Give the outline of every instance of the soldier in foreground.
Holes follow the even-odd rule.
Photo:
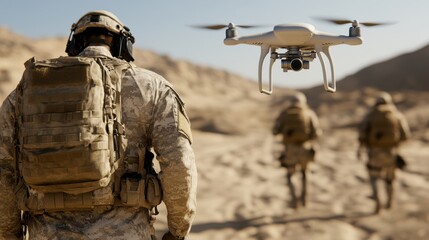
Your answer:
[[[192,138],[189,120],[185,112],[184,104],[169,82],[158,74],[133,66],[132,46],[134,39],[129,30],[116,16],[106,11],[93,11],[82,16],[72,27],[72,32],[66,50],[69,56],[51,60],[39,61],[32,59],[26,62],[26,70],[18,86],[3,103],[0,110],[0,239],[20,239],[27,232],[30,239],[154,239],[153,219],[152,214],[162,199],[167,207],[169,231],[163,235],[163,240],[185,239],[190,230],[196,209],[196,194],[197,176],[194,153],[191,147]],[[153,170],[152,161],[154,151],[161,168],[159,175]]]
[[[395,178],[395,169],[404,167],[405,163],[403,159],[398,153],[398,149],[399,145],[410,137],[410,131],[406,119],[397,109],[392,100],[392,98],[387,92],[382,92],[376,100],[376,103],[363,120],[359,128],[359,136],[360,148],[358,151],[358,158],[361,158],[361,149],[366,147],[368,155],[367,169],[369,173],[370,183],[372,190],[372,197],[376,204],[374,213],[379,213],[381,206],[378,192],[377,179],[384,179],[387,196],[387,201],[385,207],[387,209],[391,208],[393,196],[393,182]]]
[[[279,159],[282,167],[287,168],[287,181],[291,197],[291,207],[296,208],[298,207],[298,203],[294,184],[292,180],[292,176],[297,170],[301,170],[301,189],[300,202],[302,206],[306,205],[307,184],[306,173],[307,165],[314,160],[316,151],[314,139],[315,140],[320,136],[321,132],[316,114],[308,107],[305,95],[300,92],[291,97],[290,104],[278,117],[273,128],[272,133],[275,135],[281,134],[283,138],[284,152]]]

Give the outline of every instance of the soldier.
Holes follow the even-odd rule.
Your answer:
[[[367,169],[369,173],[370,183],[372,190],[372,197],[376,202],[375,213],[380,213],[381,205],[378,193],[377,183],[377,179],[383,179],[385,183],[387,196],[387,201],[385,207],[387,209],[391,208],[393,195],[393,182],[395,178],[395,169],[398,167],[403,167],[405,163],[400,155],[398,155],[398,146],[404,141],[410,137],[410,131],[406,119],[397,109],[392,100],[392,98],[387,92],[382,92],[376,100],[376,103],[363,120],[359,128],[359,137],[360,147],[358,151],[358,158],[361,158],[361,149],[366,147],[368,155]]]
[[[307,190],[306,173],[307,166],[309,162],[314,161],[315,155],[315,145],[314,140],[320,136],[321,132],[316,114],[308,107],[305,95],[299,92],[290,99],[290,104],[278,117],[273,128],[273,134],[276,135],[281,134],[283,138],[283,143],[285,148],[284,152],[279,158],[281,165],[287,169],[287,181],[291,196],[291,205],[293,208],[297,208],[298,204],[292,177],[296,170],[299,169],[302,175],[302,189],[300,199],[302,206],[306,206],[306,194]]]
[[[169,231],[163,235],[163,240],[185,239],[190,230],[196,209],[196,196],[197,174],[194,155],[191,145],[192,139],[189,120],[185,112],[184,104],[169,82],[156,73],[133,66],[132,45],[135,41],[128,28],[112,13],[105,11],[93,11],[83,15],[73,26],[66,52],[77,58],[66,57],[51,61],[27,61],[25,73],[18,86],[3,103],[0,110],[0,239],[20,239],[27,231],[29,239],[154,239],[153,219],[149,209],[158,204],[146,205],[160,196],[160,188],[157,184],[157,179],[161,182],[164,203],[167,208]],[[101,76],[112,81],[104,86],[107,97],[101,99],[104,109],[104,117],[96,111],[75,112],[75,106],[68,102],[74,96],[82,96],[81,92],[64,91],[64,85],[44,80],[27,83],[34,76],[56,76],[57,81],[71,80],[76,91],[98,92],[95,76],[84,88],[78,88],[81,83],[72,77],[79,71],[70,71],[68,75],[59,77],[54,73],[63,71],[61,67],[55,68],[55,60],[69,67],[71,60],[80,62],[82,66],[89,62],[89,75]],[[108,163],[107,177],[97,181],[80,183],[93,175],[81,175],[87,171],[95,172],[93,167],[80,168],[83,152],[72,153],[73,147],[71,141],[86,138],[82,148],[92,154],[90,159]],[[86,119],[91,119],[88,124],[98,121],[112,123],[89,129],[94,132],[107,135],[91,142],[87,132],[80,132],[78,137],[74,138],[72,133],[82,129],[70,128],[68,124],[79,124]],[[157,178],[150,178],[151,171],[142,164],[151,166],[151,149],[155,152],[161,170]],[[35,87],[30,84],[48,87],[55,90],[44,94],[33,94],[34,99],[26,99],[29,89],[42,93],[44,89]],[[50,185],[51,181],[66,179],[69,175],[75,177],[73,184]],[[30,110],[38,113],[27,115],[25,105],[34,106]],[[87,105],[96,106],[95,100],[87,97]],[[97,158],[102,149],[108,149],[104,158]],[[68,165],[65,173],[57,174],[63,167],[63,163]],[[51,148],[60,142],[68,148]],[[37,69],[49,69],[36,75]],[[126,150],[122,148],[126,143],[123,131],[128,141]],[[52,192],[53,186],[62,190]],[[43,67],[54,65],[55,70]],[[84,186],[92,191],[83,191]],[[79,104],[78,109],[87,106]],[[85,69],[79,65],[75,69]],[[98,99],[98,95],[90,95]],[[55,175],[58,179],[50,179]],[[121,131],[121,124],[125,126]]]

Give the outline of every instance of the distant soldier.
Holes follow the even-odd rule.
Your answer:
[[[366,148],[368,155],[367,169],[368,169],[372,191],[372,197],[376,202],[375,213],[379,212],[381,208],[377,185],[377,179],[383,179],[385,183],[387,195],[387,202],[385,206],[386,209],[391,208],[393,195],[393,182],[395,178],[395,169],[404,167],[405,163],[401,156],[398,153],[398,146],[404,141],[410,137],[410,131],[406,119],[397,109],[392,100],[392,98],[387,92],[382,92],[376,100],[376,103],[365,117],[359,128],[359,136],[360,148],[358,151],[358,157],[361,158],[360,153],[362,148]]]
[[[306,192],[307,188],[306,175],[306,171],[308,163],[314,160],[316,151],[314,140],[320,136],[321,132],[316,114],[308,107],[305,95],[302,93],[298,93],[291,97],[290,104],[278,117],[273,128],[273,134],[276,135],[281,134],[283,138],[283,143],[285,147],[284,153],[279,158],[281,165],[287,169],[287,181],[291,196],[291,207],[296,208],[298,207],[297,197],[295,191],[295,187],[292,181],[292,176],[298,168],[302,174],[302,189],[300,199],[302,206],[306,206]]]

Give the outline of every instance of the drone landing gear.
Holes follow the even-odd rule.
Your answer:
[[[335,80],[333,62],[329,51],[329,47],[322,47],[317,49],[317,56],[319,57],[322,68],[323,74],[324,85],[325,91],[333,93],[336,91],[336,82]],[[329,84],[327,77],[326,70],[326,66],[323,57],[321,53],[322,53],[326,56],[328,60],[330,65],[331,75],[331,83]]]
[[[269,86],[268,90],[267,90],[263,88],[262,77],[262,69],[264,60],[266,56],[269,52],[270,50],[270,46],[266,45],[262,45],[261,48],[261,53],[259,61],[258,75],[258,79],[259,87],[260,92],[269,95],[271,95],[273,91],[272,72],[272,67],[276,59],[271,57],[270,61],[269,72]]]

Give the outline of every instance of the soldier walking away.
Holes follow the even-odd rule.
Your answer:
[[[196,196],[197,174],[194,154],[191,146],[192,138],[189,119],[186,114],[183,102],[170,83],[156,73],[134,66],[132,50],[134,39],[129,29],[112,13],[105,11],[92,11],[82,16],[72,27],[66,50],[68,56],[45,60],[30,59],[25,64],[26,69],[18,86],[3,103],[0,110],[0,239],[92,239],[156,239],[153,224],[157,206],[163,200],[167,208],[168,231],[162,239],[185,239],[190,230],[196,210]],[[160,166],[159,174],[154,170],[152,160],[155,154]]]
[[[369,173],[370,183],[372,191],[372,198],[376,202],[374,213],[379,213],[381,206],[377,184],[378,179],[384,180],[387,194],[387,201],[385,207],[387,209],[391,208],[394,194],[394,189],[393,184],[395,177],[395,172],[396,168],[401,168],[405,166],[405,162],[402,157],[398,154],[398,149],[399,145],[410,137],[410,131],[406,119],[398,110],[394,104],[390,95],[383,91],[376,100],[376,103],[363,120],[359,128],[359,137],[360,147],[358,151],[358,158],[361,158],[361,152],[362,148],[366,148],[368,156],[367,168]]]
[[[306,173],[307,165],[315,159],[316,147],[315,140],[321,135],[321,131],[319,127],[318,119],[314,111],[311,110],[307,103],[306,96],[302,93],[298,92],[297,94],[291,97],[289,105],[277,118],[272,131],[274,135],[282,134],[283,139],[284,151],[279,158],[282,167],[287,168],[287,181],[291,197],[291,207],[296,208],[298,207],[298,203],[294,184],[292,180],[292,176],[297,170],[301,170],[301,194],[299,200],[302,206],[306,205],[307,184]]]

